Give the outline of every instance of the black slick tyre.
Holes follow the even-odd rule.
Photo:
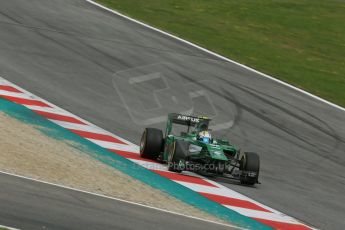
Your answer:
[[[242,156],[240,162],[240,169],[242,172],[240,176],[240,182],[243,184],[249,185],[253,185],[258,182],[259,173],[260,167],[260,159],[258,154],[257,153],[249,152],[245,152]]]
[[[168,159],[168,169],[169,171],[178,172],[182,172],[183,170],[179,165],[180,160],[185,160],[186,157],[188,153],[188,148],[189,146],[187,142],[179,140],[176,140],[172,145],[170,151]]]
[[[157,158],[160,153],[162,149],[163,143],[163,134],[161,130],[153,128],[145,128],[145,129],[142,135],[140,143],[140,156],[143,158],[153,159],[157,159]]]

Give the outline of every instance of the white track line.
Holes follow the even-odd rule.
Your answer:
[[[252,68],[225,57],[200,46],[171,34],[142,22],[137,20],[111,9],[104,6],[91,0],[85,0],[88,2],[105,10],[115,14],[130,21],[134,22],[143,26],[150,29],[163,34],[191,46],[201,50],[207,53],[226,61],[237,65],[243,68],[253,72],[278,83],[295,90],[308,96],[320,101],[345,112],[345,108],[342,107],[326,100],[310,93],[301,89],[291,85],[285,82],[268,75],[258,71]]]
[[[15,228],[2,225],[0,225],[0,228],[3,228],[7,230],[20,230],[16,228]]]
[[[178,213],[171,211],[146,205],[134,202],[121,199],[90,192],[66,186],[48,182],[28,177],[11,173],[6,172],[0,170],[0,173],[3,174],[20,178],[49,185],[65,189],[74,191],[91,195],[99,197],[113,200],[121,202],[139,206],[159,211],[184,217],[193,219],[201,221],[215,224],[234,228],[244,230],[244,228],[242,228],[228,224],[225,224],[214,221],[202,219],[197,217],[187,215]]]
[[[30,95],[24,93],[12,92],[4,90],[0,90],[0,94],[3,95],[7,96],[14,97],[22,99],[29,99],[33,100],[31,99],[38,100],[34,98]]]
[[[294,218],[281,213],[273,213],[260,211],[251,209],[243,208],[235,206],[227,205],[223,205],[243,215],[245,215],[251,218],[259,218],[263,219],[268,220],[285,223],[295,224],[300,225],[301,223],[299,222]]]
[[[139,152],[139,147],[135,145],[127,145],[121,144],[105,141],[97,140],[89,138],[85,138],[92,142],[106,149],[110,149],[123,151],[134,152]]]
[[[69,114],[62,110],[56,109],[58,108],[46,107],[31,105],[23,105],[26,107],[31,110],[39,111],[44,112],[53,113],[59,115],[68,116],[78,119],[75,115]]]
[[[72,129],[81,131],[92,132],[98,134],[106,134],[110,135],[108,132],[100,128],[91,126],[89,125],[78,124],[62,121],[53,120],[52,122],[53,122],[58,125],[67,129]],[[115,136],[113,135],[111,134],[111,136]]]

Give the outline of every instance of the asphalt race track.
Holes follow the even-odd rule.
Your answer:
[[[227,186],[271,207],[321,229],[340,229],[345,227],[345,192],[345,112],[337,109],[234,64],[225,62],[209,54],[98,8],[82,0],[30,0],[0,1],[0,76],[57,105],[93,123],[133,142],[138,143],[142,130],[146,125],[164,128],[164,116],[169,112],[192,112],[196,114],[205,114],[214,118],[214,136],[230,139],[235,144],[246,150],[258,152],[261,156],[260,184],[253,188],[241,186],[236,182],[225,180],[218,180]]]
[[[162,229],[162,225],[166,229],[232,229],[231,227],[225,226],[164,212],[133,204],[101,197],[64,188],[12,176],[0,173],[0,179],[1,183],[0,192],[0,216],[1,224],[22,229],[118,229]]]

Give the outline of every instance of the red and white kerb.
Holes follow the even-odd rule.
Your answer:
[[[180,174],[167,171],[167,166],[154,161],[140,158],[138,146],[120,137],[94,125],[32,94],[0,77],[0,96],[10,101],[23,105],[36,113],[86,139],[112,152],[128,159],[164,177],[174,181],[198,193],[207,198],[239,213],[243,215],[254,219],[262,223],[270,226],[276,229],[292,230],[301,230],[314,229],[295,219],[232,190],[222,185],[191,172],[184,172]]]

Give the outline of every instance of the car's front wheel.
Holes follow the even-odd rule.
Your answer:
[[[240,182],[243,184],[249,185],[253,185],[258,182],[259,173],[260,167],[260,159],[258,154],[256,153],[250,152],[246,152],[241,156],[240,163],[240,171],[241,169]]]

